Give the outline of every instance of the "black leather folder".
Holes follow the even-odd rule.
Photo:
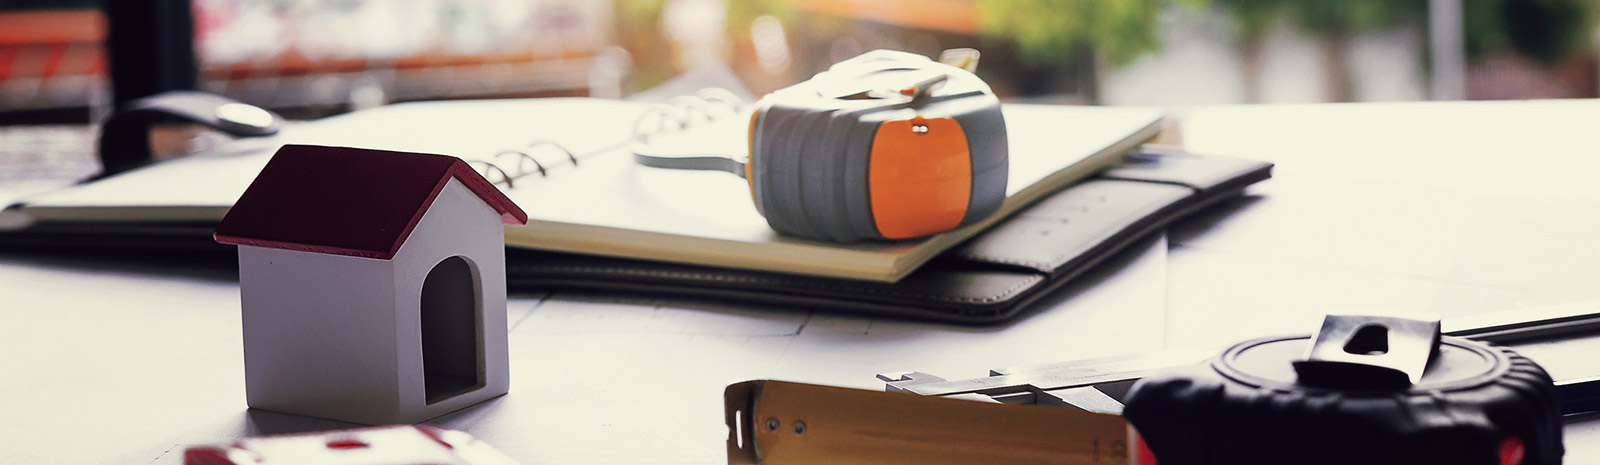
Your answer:
[[[949,250],[898,283],[881,283],[516,249],[508,250],[507,270],[508,284],[514,290],[580,290],[596,292],[623,291],[659,295],[719,298],[741,302],[822,308],[837,311],[889,315],[967,324],[999,323],[1015,316],[1034,301],[1085,273],[1135,242],[1192,213],[1243,194],[1246,187],[1271,177],[1271,163],[1226,157],[1202,156],[1171,150],[1148,150],[1134,153],[1118,166],[1039,201],[962,245]]]

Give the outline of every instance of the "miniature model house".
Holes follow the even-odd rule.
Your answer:
[[[289,144],[277,152],[220,223],[214,234],[218,242],[238,245],[247,400],[250,407],[366,424],[415,423],[459,409],[508,392],[506,297],[503,224],[524,224],[527,215],[463,161],[448,156]]]

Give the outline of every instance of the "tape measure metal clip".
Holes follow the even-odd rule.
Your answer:
[[[1328,315],[1312,340],[1305,359],[1291,362],[1301,384],[1328,387],[1401,388],[1419,383],[1440,346],[1441,324],[1437,316],[1418,318],[1358,315]]]

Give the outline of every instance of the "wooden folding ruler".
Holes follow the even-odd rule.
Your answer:
[[[820,464],[928,465],[994,463],[1086,465],[1155,463],[1120,414],[1123,397],[1135,381],[1149,373],[1203,362],[1219,351],[1174,351],[995,370],[987,377],[951,381],[921,372],[879,374],[887,392],[832,387],[780,381],[751,381],[730,385],[725,392],[725,418],[730,431],[727,444],[729,464],[809,465]],[[1498,344],[1563,337],[1600,331],[1600,314],[1570,308],[1542,312],[1522,310],[1444,320],[1444,334]],[[1557,382],[1567,413],[1600,410],[1600,378]]]

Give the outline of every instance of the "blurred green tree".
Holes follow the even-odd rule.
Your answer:
[[[1409,21],[1416,21],[1426,14],[1426,0],[1189,0],[1190,5],[1202,6],[1217,5],[1230,12],[1238,28],[1244,60],[1247,101],[1260,101],[1260,55],[1264,39],[1281,15],[1290,14],[1300,28],[1319,39],[1323,69],[1327,70],[1325,84],[1326,98],[1333,101],[1350,101],[1353,97],[1353,79],[1348,58],[1351,39],[1359,34],[1391,27]]]
[[[1350,41],[1355,35],[1391,27],[1408,22],[1425,23],[1428,5],[1426,0],[1188,0],[1189,4],[1202,7],[1214,5],[1227,9],[1233,17],[1239,32],[1244,59],[1247,99],[1259,102],[1259,67],[1261,42],[1281,15],[1290,14],[1299,27],[1320,39],[1324,69],[1328,70],[1326,93],[1331,101],[1349,101],[1353,96],[1353,82],[1348,57]],[[1547,65],[1558,65],[1593,48],[1594,31],[1600,12],[1600,2],[1593,0],[1462,0],[1464,38],[1468,58],[1475,58],[1494,53],[1511,52]]]
[[[660,22],[665,0],[614,0],[616,31],[621,46],[633,56],[633,66],[632,86],[641,89],[652,88],[678,72],[672,68],[670,60],[641,60],[640,57],[669,57],[672,51],[669,43],[664,39]]]
[[[1357,35],[1393,27],[1402,23],[1419,21],[1426,17],[1427,0],[1287,0],[1299,26],[1320,39],[1321,57],[1326,72],[1325,94],[1329,100],[1341,102],[1354,100],[1353,73],[1349,58],[1352,39]]]
[[[1262,101],[1261,69],[1262,57],[1266,36],[1270,33],[1273,25],[1287,7],[1289,0],[1187,0],[1188,4],[1201,7],[1209,7],[1213,4],[1227,9],[1231,14],[1238,32],[1239,40],[1239,48],[1242,55],[1242,76],[1246,103],[1257,103]]]
[[[1559,65],[1594,48],[1593,41],[1597,18],[1600,14],[1600,2],[1593,0],[1463,0],[1463,18],[1465,33],[1465,45],[1468,56],[1474,58],[1497,53],[1512,52],[1548,66]]]
[[[975,0],[978,12],[978,23],[983,35],[1013,42],[1021,60],[1025,65],[1053,69],[1088,69],[1080,77],[1083,95],[1092,101],[1096,98],[1099,65],[1121,65],[1159,47],[1156,18],[1168,0]]]
[[[673,52],[672,42],[666,37],[661,23],[663,14],[669,0],[613,0],[617,19],[618,36],[623,45],[635,58],[634,85],[640,88],[650,88],[686,70],[676,68],[672,61],[659,58],[671,56]],[[750,25],[756,17],[770,15],[786,21],[794,14],[794,0],[727,0],[726,5],[726,16],[724,22],[728,37],[735,43],[748,43]]]
[[[1156,15],[1167,1],[1161,0],[975,0],[979,13],[978,22],[984,33],[1009,39],[1016,43],[1020,55],[1028,64],[1045,65],[1082,58],[1081,53],[1093,53],[1093,58],[1114,65],[1123,64],[1145,53],[1156,49],[1159,44],[1155,23]]]
[[[730,30],[736,34],[748,34],[748,26],[759,16],[771,15],[781,20],[788,20],[794,13],[793,0],[728,0],[727,5],[727,23]]]

